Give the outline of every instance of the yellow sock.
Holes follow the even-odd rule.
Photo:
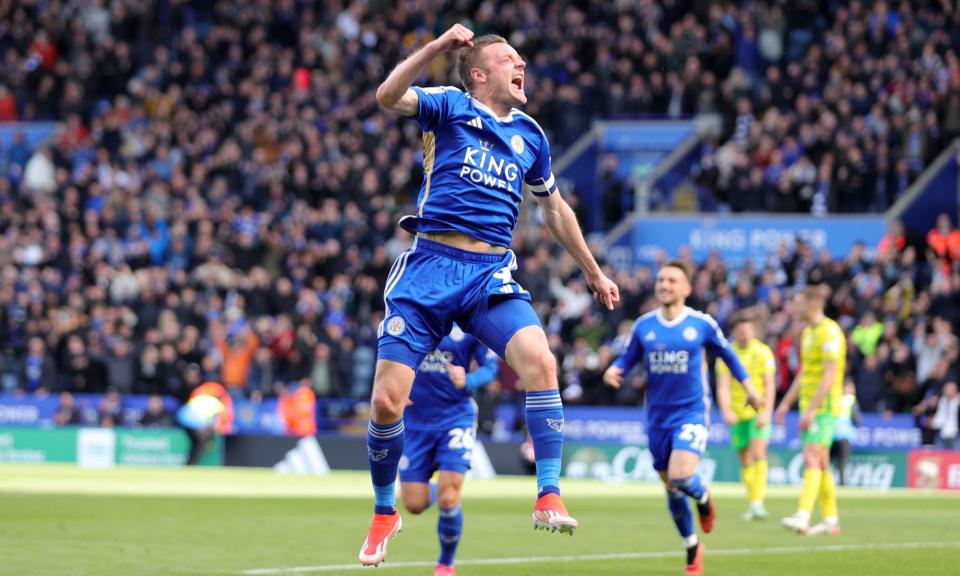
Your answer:
[[[768,483],[768,462],[765,460],[759,460],[754,463],[755,473],[754,477],[755,501],[764,502]]]
[[[804,469],[803,482],[798,510],[804,512],[809,515],[811,514],[819,492],[821,487],[823,471],[819,469]]]
[[[836,495],[836,487],[834,478],[831,469],[823,471],[819,489],[820,500],[822,516],[824,520],[834,520],[838,518],[838,509]]]
[[[741,467],[741,474],[742,480],[746,488],[748,503],[754,502],[756,497],[756,464],[755,462],[749,465]]]

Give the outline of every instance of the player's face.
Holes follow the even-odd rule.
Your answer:
[[[691,289],[690,284],[686,276],[680,269],[670,266],[661,269],[658,274],[656,285],[656,296],[659,303],[663,306],[669,306],[683,301],[689,296]]]
[[[817,316],[822,310],[822,303],[815,299],[811,299],[802,294],[798,294],[795,298],[795,304],[796,312],[802,322],[809,322]]]
[[[526,63],[512,46],[502,42],[488,45],[483,48],[483,68],[491,95],[495,98],[510,106],[523,105],[528,101],[524,91],[525,71]]]
[[[801,322],[808,322],[807,305],[807,301],[806,297],[802,294],[797,294],[794,298],[794,309],[795,313]]]
[[[745,344],[754,338],[754,328],[752,322],[739,322],[734,328],[732,334],[736,341],[741,344]]]

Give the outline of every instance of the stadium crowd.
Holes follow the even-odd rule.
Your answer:
[[[949,2],[612,2],[454,2],[440,11],[439,2],[241,1],[0,1],[0,120],[57,120],[64,125],[53,141],[33,151],[22,138],[0,153],[0,355],[4,389],[185,395],[202,380],[218,380],[235,394],[255,398],[275,394],[283,382],[307,382],[319,397],[368,398],[375,356],[376,328],[383,315],[382,291],[392,260],[411,240],[393,225],[416,199],[421,177],[418,127],[380,113],[372,94],[390,66],[457,19],[480,33],[503,33],[527,56],[532,89],[527,111],[541,122],[560,151],[599,117],[647,114],[713,119],[718,128],[696,174],[705,209],[835,212],[885,209],[960,129],[960,6]],[[856,344],[852,371],[865,410],[916,411],[920,420],[934,415],[940,383],[955,378],[960,286],[956,237],[941,244],[888,239],[874,257],[872,246],[850,255],[825,255],[802,243],[743,269],[730,269],[717,257],[704,262],[696,276],[694,305],[724,321],[739,307],[758,305],[767,312],[766,339],[777,345],[784,379],[796,363],[789,288],[822,281],[832,289],[831,313],[842,318]],[[522,265],[517,277],[531,293],[562,366],[562,391],[568,402],[637,403],[635,388],[616,395],[601,385],[601,371],[622,346],[629,320],[649,304],[653,275],[648,269],[617,273],[624,304],[611,313],[597,309],[571,262],[560,259],[541,229],[523,229],[513,245]],[[424,84],[452,84],[452,67],[441,59],[426,75]],[[517,388],[508,371],[489,395],[509,394]],[[934,359],[930,347],[950,353]]]

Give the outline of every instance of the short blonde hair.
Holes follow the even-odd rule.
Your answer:
[[[504,37],[493,34],[488,34],[472,39],[473,46],[461,48],[457,55],[457,71],[463,85],[467,91],[471,90],[473,85],[473,79],[471,75],[471,70],[479,66],[482,54],[482,49],[489,45],[499,43],[508,43]]]

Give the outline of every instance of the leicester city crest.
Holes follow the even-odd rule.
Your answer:
[[[386,327],[387,333],[393,336],[398,336],[404,332],[405,328],[405,322],[403,318],[399,316],[393,316],[387,320]]]

